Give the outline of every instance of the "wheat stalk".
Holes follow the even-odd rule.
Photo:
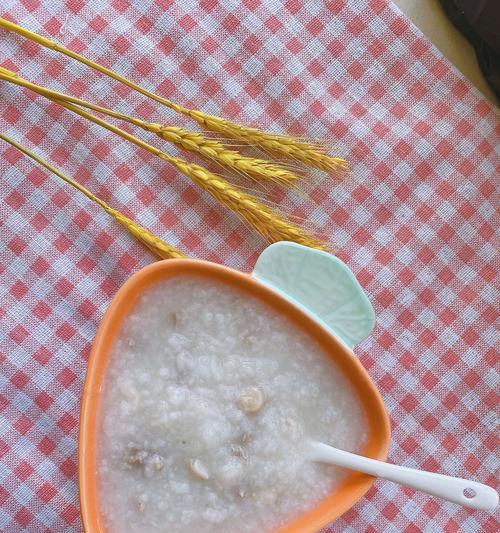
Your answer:
[[[234,150],[229,149],[215,139],[208,139],[200,133],[190,131],[177,127],[166,126],[156,123],[151,123],[89,102],[30,82],[21,77],[16,73],[0,66],[0,79],[13,82],[20,86],[25,87],[51,99],[55,99],[75,104],[80,106],[135,125],[147,131],[151,132],[185,150],[196,153],[206,160],[211,160],[236,173],[284,186],[294,184],[299,178],[297,174],[281,166],[262,159],[245,156]]]
[[[16,148],[45,168],[82,193],[92,201],[99,205],[137,239],[147,247],[150,251],[161,259],[182,258],[186,257],[183,253],[146,229],[124,215],[119,211],[111,207],[105,202],[93,194],[87,189],[77,182],[64,174],[56,168],[36,154],[0,132],[0,138]]]
[[[183,159],[171,156],[120,128],[101,119],[70,103],[47,97],[79,115],[97,124],[155,155],[171,164],[191,180],[252,225],[263,237],[272,242],[289,240],[316,248],[325,249],[325,245],[294,224],[282,218],[274,211],[251,195],[232,185],[223,178],[196,164],[188,163]],[[0,73],[0,77],[6,81],[16,83],[20,81],[18,77],[4,75]],[[238,197],[242,203],[238,204]]]
[[[291,136],[270,134],[257,129],[237,124],[220,117],[189,109],[179,104],[163,98],[101,65],[88,59],[81,55],[64,47],[58,43],[0,17],[0,26],[12,31],[41,45],[70,57],[124,84],[132,89],[180,114],[190,117],[209,130],[221,133],[250,145],[256,146],[271,154],[294,160],[325,171],[343,171],[347,169],[347,163],[344,159],[327,155],[321,147],[312,143],[303,142]]]

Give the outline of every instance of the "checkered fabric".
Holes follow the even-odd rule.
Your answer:
[[[114,0],[107,2],[84,0],[1,0],[0,14],[92,58],[170,99],[243,122],[321,139],[350,161],[352,172],[344,183],[322,173],[309,173],[304,195],[272,191],[274,200],[288,212],[306,219],[326,234],[361,282],[375,307],[378,322],[370,338],[357,347],[357,353],[382,393],[391,417],[393,434],[390,461],[498,485],[498,360],[497,343],[498,199],[497,192],[500,163],[500,120],[496,111],[392,4],[384,0],[328,1],[218,0]],[[81,532],[77,486],[77,439],[80,395],[92,339],[110,299],[129,275],[154,259],[99,208],[4,143],[0,147],[0,532]],[[266,244],[246,226],[160,160],[31,93],[3,83],[0,87],[0,129],[51,161],[103,198],[193,257],[211,260],[248,271]],[[499,532],[498,514],[471,511],[380,480],[361,501],[326,530],[332,533]],[[31,80],[145,118],[181,126],[186,120],[75,62],[0,29],[0,63]]]

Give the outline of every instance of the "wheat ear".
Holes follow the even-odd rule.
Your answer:
[[[291,136],[270,134],[257,129],[237,124],[220,117],[206,114],[197,110],[191,110],[149,91],[103,66],[90,60],[50,39],[44,37],[5,19],[0,18],[0,26],[12,31],[41,45],[70,57],[122,83],[149,98],[171,109],[176,112],[190,117],[209,130],[219,132],[248,144],[257,146],[271,154],[301,162],[307,165],[326,171],[343,171],[347,169],[347,163],[344,159],[327,155],[320,147],[313,144],[303,142]]]
[[[236,173],[284,186],[292,185],[297,182],[299,178],[297,174],[281,166],[262,159],[245,156],[236,151],[227,148],[221,143],[214,139],[208,139],[200,133],[186,130],[182,128],[165,126],[157,123],[151,123],[86,101],[30,82],[21,77],[16,73],[0,66],[0,79],[7,81],[14,81],[17,85],[25,87],[51,99],[55,99],[75,104],[88,109],[128,122],[157,135],[161,138],[176,145],[182,149],[196,153],[206,160],[211,160]]]
[[[244,142],[249,145],[256,146],[271,155],[297,161],[309,166],[328,172],[347,171],[347,163],[343,158],[328,156],[321,147],[314,144],[301,141],[291,136],[266,133],[256,128],[246,127],[217,116],[209,115],[197,110],[188,110],[189,116],[195,120],[204,128]]]
[[[115,133],[173,165],[178,170],[192,181],[253,226],[255,230],[270,242],[274,242],[286,240],[320,249],[326,248],[322,242],[292,223],[279,216],[276,212],[249,194],[243,191],[223,178],[196,164],[188,163],[183,159],[171,156],[125,131],[94,116],[71,104],[56,100],[61,105]]]
[[[263,237],[272,242],[288,240],[320,249],[325,249],[323,243],[292,223],[284,219],[267,206],[249,194],[244,192],[236,186],[230,184],[223,178],[214,174],[199,165],[187,163],[183,159],[171,156],[120,128],[105,121],[85,111],[79,107],[64,101],[56,99],[51,100],[83,117],[103,127],[166,161],[171,164],[195,183],[252,225]],[[17,83],[19,77],[0,75],[5,81]],[[237,198],[244,200],[242,205],[238,205]]]
[[[291,241],[314,248],[324,250],[328,249],[325,244],[289,221],[282,218],[275,211],[252,196],[202,167],[198,165],[189,164],[178,158],[174,164],[181,171],[221,203],[225,205],[245,220],[270,242],[284,241]]]
[[[247,157],[234,150],[229,149],[214,139],[208,139],[200,133],[188,131],[177,127],[168,127],[154,123],[146,123],[134,119],[135,124],[148,131],[153,132],[162,138],[184,149],[197,153],[205,159],[215,161],[224,167],[235,172],[282,186],[289,186],[300,180],[298,175],[280,165],[258,158]]]
[[[146,229],[124,215],[119,211],[111,207],[80,184],[67,176],[39,156],[0,132],[0,138],[16,148],[45,168],[82,193],[92,201],[99,205],[110,215],[124,227],[130,233],[150,250],[154,254],[161,259],[182,258],[186,257],[183,253]]]

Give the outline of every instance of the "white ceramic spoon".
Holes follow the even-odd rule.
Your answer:
[[[494,509],[498,505],[499,499],[497,491],[486,485],[476,482],[435,473],[413,469],[384,462],[361,456],[335,448],[319,442],[309,441],[307,445],[307,453],[309,461],[322,462],[362,472],[375,477],[379,477],[400,484],[405,485],[463,506],[484,510]]]

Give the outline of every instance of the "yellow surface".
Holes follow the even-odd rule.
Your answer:
[[[478,65],[474,49],[461,33],[456,29],[447,17],[438,0],[394,0],[394,2],[452,63],[493,103],[498,103],[494,93],[485,79]]]

